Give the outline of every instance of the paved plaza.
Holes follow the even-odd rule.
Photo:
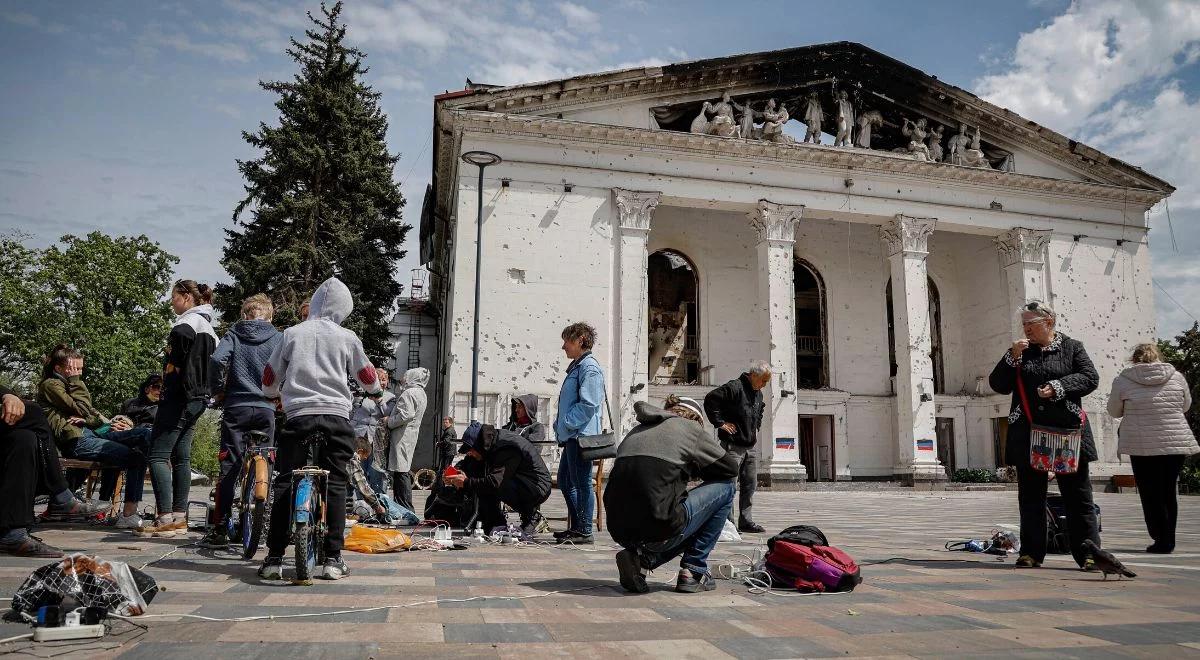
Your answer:
[[[602,533],[594,550],[493,546],[456,551],[366,555],[346,553],[352,576],[306,588],[260,581],[254,574],[258,564],[189,546],[147,568],[164,589],[148,608],[152,614],[192,614],[216,618],[279,615],[421,603],[410,606],[320,617],[248,622],[144,619],[145,631],[119,622],[105,639],[69,647],[4,644],[0,653],[23,650],[46,658],[70,650],[79,657],[163,660],[206,658],[526,657],[530,656],[752,658],[825,657],[1185,657],[1200,653],[1200,498],[1182,498],[1178,555],[1144,555],[1146,539],[1137,494],[1100,494],[1105,544],[1139,574],[1138,579],[1118,581],[1076,570],[1067,556],[1051,556],[1044,569],[1019,571],[991,556],[942,551],[945,541],[987,537],[994,528],[1016,524],[1016,492],[917,493],[901,490],[877,491],[759,492],[757,517],[773,532],[789,524],[813,523],[863,564],[864,583],[852,594],[821,596],[751,594],[743,584],[721,580],[713,593],[674,594],[671,564],[652,574],[652,593],[627,596],[617,584],[610,538]],[[97,528],[43,528],[41,536],[54,545],[141,565],[182,544],[193,541],[139,539]],[[41,560],[0,558],[0,590],[7,596]],[[763,546],[766,536],[742,544],[720,543],[713,560],[740,562]],[[27,632],[23,626],[0,624],[0,638]],[[546,509],[550,515],[563,515],[557,491]],[[871,565],[896,556],[906,559]]]

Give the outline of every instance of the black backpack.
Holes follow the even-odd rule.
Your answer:
[[[815,545],[826,546],[830,545],[826,537],[821,530],[814,526],[808,525],[794,525],[785,529],[768,540],[768,551],[773,550],[776,540],[782,540],[810,547]]]

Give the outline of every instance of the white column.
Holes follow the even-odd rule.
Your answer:
[[[615,218],[616,269],[615,278],[614,341],[616,345],[614,371],[610,376],[610,388],[613,419],[618,438],[633,427],[633,402],[646,400],[648,393],[648,297],[647,244],[652,213],[660,201],[661,193],[636,191],[612,188],[616,211]],[[639,388],[632,394],[631,388]]]
[[[761,357],[771,363],[775,371],[773,380],[763,391],[766,408],[759,438],[760,457],[763,462],[769,461],[769,471],[773,480],[790,481],[805,481],[807,474],[799,456],[798,417],[795,392],[796,354],[794,301],[794,231],[805,207],[783,205],[760,200],[751,221],[758,233],[759,302],[763,307],[761,318],[764,336],[767,340],[767,354]],[[783,390],[791,390],[788,396],[783,396]]]
[[[1051,230],[1034,230],[1017,227],[1003,233],[994,239],[999,251],[1007,282],[1008,314],[1012,324],[1012,339],[1024,336],[1018,311],[1022,305],[1031,300],[1038,300],[1050,304],[1046,297],[1046,285],[1044,271],[1045,250],[1051,236]]]
[[[880,233],[885,242],[890,266],[897,369],[895,381],[897,445],[896,474],[905,480],[922,481],[945,479],[946,475],[937,458],[931,334],[928,307],[927,265],[928,239],[936,224],[936,219],[897,215],[893,220],[881,226]]]

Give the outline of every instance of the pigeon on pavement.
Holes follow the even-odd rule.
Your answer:
[[[1135,578],[1137,574],[1124,566],[1113,554],[1098,547],[1094,542],[1089,539],[1085,539],[1082,544],[1083,548],[1092,556],[1096,569],[1100,570],[1104,575],[1106,581],[1108,574],[1115,574],[1121,577]]]

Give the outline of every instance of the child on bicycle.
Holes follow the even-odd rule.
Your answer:
[[[330,278],[321,284],[311,298],[307,320],[284,331],[282,341],[272,353],[263,374],[263,391],[266,397],[281,397],[286,420],[278,441],[273,506],[267,542],[268,554],[257,574],[264,579],[280,579],[282,575],[282,557],[289,543],[289,527],[291,520],[291,471],[304,466],[307,459],[306,441],[313,436],[325,436],[319,453],[318,466],[328,472],[327,520],[328,530],[324,543],[325,564],[316,574],[326,579],[338,580],[350,573],[341,556],[344,534],[349,460],[355,449],[355,435],[349,420],[352,402],[347,375],[353,376],[369,396],[378,397],[383,393],[374,367],[368,358],[357,335],[339,324],[354,310],[352,296],[346,285],[336,278]]]

